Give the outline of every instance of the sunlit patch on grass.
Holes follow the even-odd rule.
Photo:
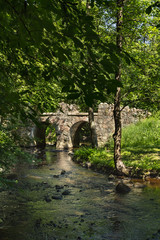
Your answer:
[[[139,169],[145,171],[150,171],[155,170],[160,173],[160,119],[156,118],[151,117],[151,118],[141,121],[136,124],[133,124],[127,127],[123,130],[122,139],[122,159],[126,166],[132,168],[136,170]],[[103,167],[107,168],[114,169],[114,160],[113,143],[112,139],[106,144],[107,148],[94,149],[90,148],[82,148],[78,149],[75,153],[76,158],[84,163],[89,161],[91,164],[95,165],[99,168],[103,168]]]

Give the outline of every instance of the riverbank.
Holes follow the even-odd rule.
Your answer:
[[[138,150],[134,150],[122,151],[122,159],[124,163],[129,170],[130,174],[129,173],[129,177],[136,178],[144,179],[144,180],[148,178],[155,178],[160,180],[160,170],[158,164],[154,164],[159,153],[160,153],[160,149],[152,149],[152,151],[148,150],[148,151],[142,153],[137,149]],[[80,149],[75,151],[74,155],[72,158],[73,161],[78,163],[82,166],[103,173],[117,175],[115,168],[114,162],[113,151],[110,151],[106,149],[90,149],[82,148]]]
[[[160,122],[159,117],[151,117],[141,121],[136,124],[131,125],[123,129],[122,134],[122,150],[121,152],[122,160],[128,169],[129,167],[130,176],[136,178],[144,178],[142,179],[151,178],[160,178],[160,137],[159,139],[160,133]],[[98,148],[96,149],[84,147],[79,149],[74,152],[73,160],[88,168],[91,168],[98,171],[110,173],[115,175],[114,155],[114,151],[113,140],[111,139],[106,143],[106,147],[102,148]]]
[[[107,174],[102,174],[83,168],[73,162],[67,152],[60,152],[48,147],[44,152],[44,164],[18,167],[17,172],[19,180],[15,187],[0,190],[0,240],[45,240],[63,240],[67,239],[74,240],[99,240],[113,240],[126,239],[135,240],[139,239],[144,240],[152,239],[153,234],[159,236],[160,207],[159,209],[160,190],[159,185],[155,186],[148,183],[145,187],[142,181],[137,182],[135,178],[134,182],[124,182],[132,188],[129,194],[120,194],[115,190],[119,179],[115,178],[109,179]]]

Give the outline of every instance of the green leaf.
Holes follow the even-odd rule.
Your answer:
[[[110,60],[105,57],[99,62],[102,64],[102,65],[105,71],[107,71],[109,73],[115,73],[115,70],[112,63],[111,64]]]

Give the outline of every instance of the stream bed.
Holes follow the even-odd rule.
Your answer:
[[[52,146],[45,149],[45,158],[42,164],[37,165],[39,166],[21,167],[17,168],[17,172],[19,180],[15,186],[9,189],[0,189],[0,240],[62,240],[66,239],[71,240],[148,240],[152,239],[156,240],[160,239],[160,182],[154,181],[150,183],[136,180],[125,180],[132,190],[127,194],[116,194],[115,187],[121,179],[113,178],[108,179],[108,176],[82,167],[72,161],[67,152],[56,151]]]

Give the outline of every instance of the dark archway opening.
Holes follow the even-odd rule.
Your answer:
[[[52,125],[45,123],[41,123],[40,125],[36,127],[35,135],[36,145],[37,147],[41,148],[45,148],[46,145],[51,145],[56,146],[57,137],[56,133],[56,129],[54,125]]]
[[[91,133],[89,125],[89,123],[84,121],[82,121],[80,122],[76,123],[72,126],[71,131],[71,135],[72,143],[74,148],[81,146],[90,146],[91,144]]]

